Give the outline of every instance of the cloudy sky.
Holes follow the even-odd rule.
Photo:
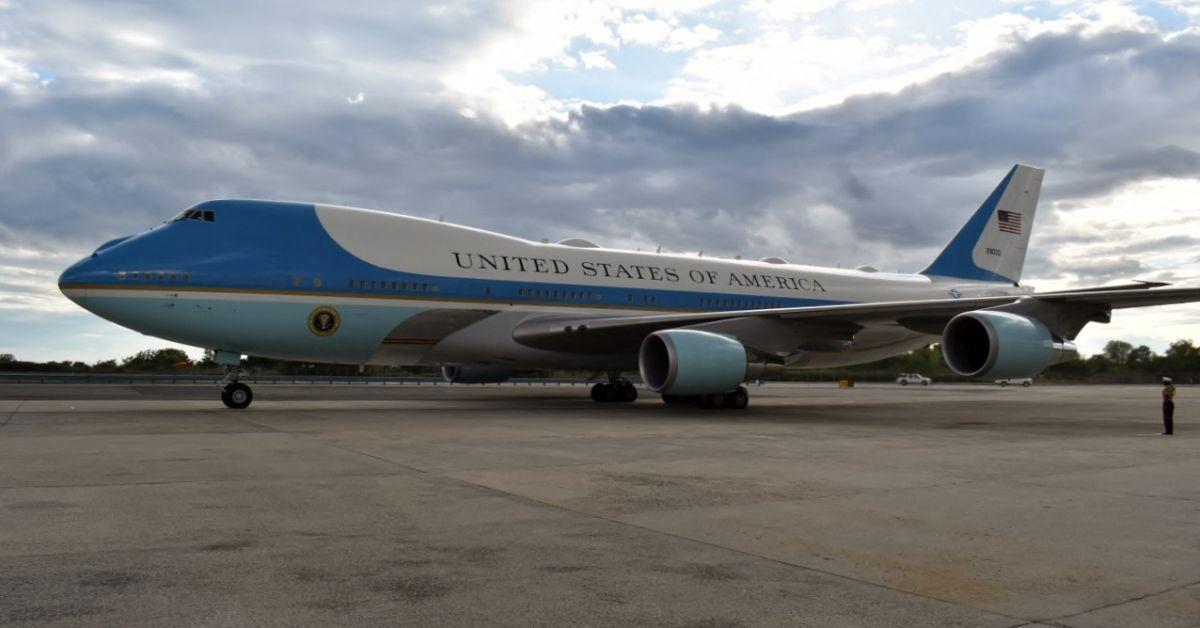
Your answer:
[[[913,0],[805,0],[797,1],[619,0],[481,3],[234,1],[189,2],[0,0],[0,309],[0,350],[25,359],[104,359],[166,344],[122,329],[76,308],[55,289],[57,273],[107,239],[138,232],[205,198],[248,197],[330,202],[436,217],[531,238],[581,236],[612,246],[756,257],[779,255],[795,262],[915,271],[926,265],[1014,162],[1048,169],[1024,281],[1042,289],[1140,279],[1195,282],[1200,272],[1200,2],[925,2]],[[1200,305],[1119,312],[1110,326],[1091,325],[1079,339],[1086,353],[1117,337],[1163,350],[1174,338],[1200,339]]]

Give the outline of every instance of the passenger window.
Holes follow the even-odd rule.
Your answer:
[[[126,278],[126,272],[124,271],[118,271],[117,276],[118,280],[125,280]]]

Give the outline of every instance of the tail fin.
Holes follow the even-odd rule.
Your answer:
[[[989,281],[1017,283],[1020,278],[1031,233],[1044,170],[1018,164],[1013,168],[940,254],[921,274],[977,281]]]

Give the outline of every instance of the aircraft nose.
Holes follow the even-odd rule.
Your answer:
[[[94,255],[77,262],[63,271],[58,280],[59,289],[66,297],[80,306],[86,308],[87,293],[85,276],[89,271]]]

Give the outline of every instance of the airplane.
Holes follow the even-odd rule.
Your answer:
[[[880,272],[873,268],[835,269],[793,264],[773,256],[757,261],[608,249],[582,239],[538,242],[439,221],[385,212],[320,204],[253,200],[206,200],[143,233],[110,241],[61,273],[59,288],[72,301],[103,318],[145,334],[211,350],[226,372],[219,385],[225,406],[240,410],[252,404],[252,390],[240,380],[242,355],[325,363],[440,366],[447,381],[466,383],[503,382],[514,369],[577,369],[607,374],[590,392],[597,402],[634,402],[638,389],[621,374],[637,371],[645,387],[669,403],[694,403],[703,407],[741,409],[749,402],[744,382],[774,376],[789,368],[831,368],[875,361],[940,342],[947,365],[959,375],[989,380],[1030,377],[1055,364],[1078,356],[1073,340],[1088,322],[1109,322],[1112,309],[1200,301],[1200,288],[1168,288],[1149,282],[1039,293],[1019,283],[1045,171],[1018,163],[1008,173],[928,267],[916,274]]]

